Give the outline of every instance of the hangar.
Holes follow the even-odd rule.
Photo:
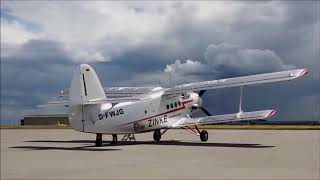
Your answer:
[[[68,115],[64,114],[60,114],[55,115],[25,115],[21,121],[21,125],[55,125],[62,124],[69,125],[69,119]]]

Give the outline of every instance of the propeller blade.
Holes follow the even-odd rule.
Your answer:
[[[200,90],[200,92],[198,93],[200,97],[202,97],[206,90]]]
[[[207,116],[211,116],[211,115],[205,108],[201,107],[201,109]]]

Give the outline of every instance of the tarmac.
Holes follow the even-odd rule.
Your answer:
[[[102,147],[93,147],[95,135],[77,132],[71,129],[1,129],[1,179],[306,179],[320,179],[320,130],[209,130],[209,142],[201,142],[199,138],[183,130],[169,130],[163,135],[160,143],[153,142],[152,133],[139,134],[135,135],[137,142],[120,142],[116,145],[110,145],[111,135],[103,135],[104,143]],[[117,138],[121,140],[122,135]]]

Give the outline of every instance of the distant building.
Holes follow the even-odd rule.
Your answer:
[[[25,115],[21,121],[21,125],[53,125],[64,124],[69,125],[69,119],[68,115]]]
[[[51,107],[49,108],[38,108],[28,112],[26,112],[22,120],[21,118],[21,125],[53,125],[64,124],[69,125],[69,118],[68,113],[69,115],[69,109],[64,107]]]

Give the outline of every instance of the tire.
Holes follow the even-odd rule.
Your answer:
[[[111,144],[117,144],[117,134],[112,134],[112,140]]]
[[[208,132],[206,130],[202,130],[200,133],[200,138],[202,142],[206,142],[208,139]]]
[[[95,146],[98,147],[102,146],[102,134],[97,134],[96,137]]]
[[[159,130],[155,130],[153,134],[153,137],[156,142],[159,142],[161,139],[161,131]]]

